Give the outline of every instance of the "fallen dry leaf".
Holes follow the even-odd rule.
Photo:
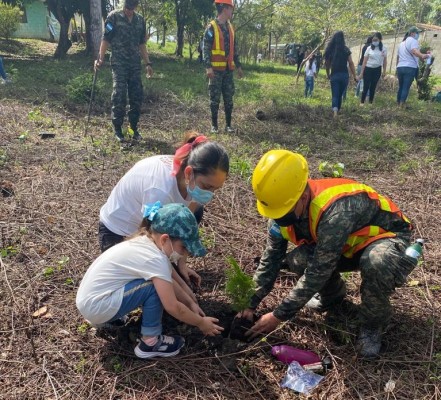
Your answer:
[[[43,306],[32,314],[33,317],[36,318],[40,317],[47,313],[48,309],[48,307],[47,306]]]

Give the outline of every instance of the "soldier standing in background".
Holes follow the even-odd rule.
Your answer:
[[[141,74],[141,58],[143,59],[146,70],[146,76],[150,77],[153,73],[146,46],[147,39],[145,22],[142,16],[135,12],[140,0],[125,0],[123,10],[114,11],[109,14],[105,22],[105,29],[99,52],[99,56],[95,63],[95,68],[99,69],[103,64],[106,51],[111,45],[111,62],[113,82],[112,103],[112,120],[115,135],[118,141],[124,141],[122,127],[125,115],[127,91],[129,99],[129,107],[128,116],[130,128],[133,132],[133,139],[138,140],[142,139],[137,127],[140,115],[143,93]]]
[[[237,66],[238,77],[241,78],[243,74],[238,55],[236,51],[236,44],[234,31],[230,21],[232,17],[234,8],[233,0],[215,0],[218,17],[210,22],[204,34],[204,42],[203,49],[204,61],[206,68],[206,74],[209,79],[209,87],[211,118],[212,125],[211,129],[211,133],[218,133],[218,113],[221,94],[223,98],[226,123],[225,133],[233,133],[234,130],[231,125],[233,106],[234,86],[233,71]]]

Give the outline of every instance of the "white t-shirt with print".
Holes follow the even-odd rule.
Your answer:
[[[398,53],[399,60],[397,66],[398,67],[405,67],[418,68],[418,57],[412,54],[412,49],[419,49],[419,44],[417,40],[410,35],[406,40],[401,42],[399,46]]]
[[[171,175],[173,162],[173,156],[167,155],[157,155],[142,160],[135,164],[120,180],[114,188],[106,202],[102,207],[100,211],[100,220],[108,229],[117,234],[123,236],[131,235],[137,231],[142,221],[143,213],[143,205],[160,201],[163,205],[171,203],[180,203],[188,206],[190,202],[184,199],[179,191],[176,177]]]
[[[148,281],[156,277],[172,283],[172,267],[167,257],[163,254],[148,236],[139,236],[120,243],[108,249],[97,258],[88,269],[82,280],[76,296],[76,305],[80,312],[90,323],[95,325],[107,322],[116,315],[122,303],[125,285],[133,280],[140,279]]]
[[[308,61],[306,62],[305,75],[307,77],[314,77],[317,71],[316,62],[317,61],[313,61],[312,64],[311,68],[310,66],[310,62]]]
[[[387,51],[385,46],[383,44],[383,49],[381,50],[380,51],[378,47],[375,47],[372,51],[372,47],[370,46],[367,48],[364,54],[364,57],[368,56],[369,57],[367,61],[366,66],[370,68],[377,68],[383,65],[383,61],[387,56]]]

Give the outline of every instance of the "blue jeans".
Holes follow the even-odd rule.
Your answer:
[[[332,110],[340,110],[342,102],[343,93],[346,91],[349,81],[349,76],[348,72],[339,72],[331,75],[330,82],[331,82],[332,102]]]
[[[152,281],[146,281],[143,279],[137,279],[126,284],[124,288],[124,294],[122,303],[118,312],[111,320],[106,322],[111,322],[121,318],[138,307],[142,307],[142,313],[141,334],[147,336],[156,336],[162,334],[162,319],[163,307]]]
[[[416,68],[408,67],[397,67],[397,73],[399,85],[397,95],[397,101],[400,105],[400,103],[404,103],[407,99],[411,85],[416,76],[417,70]]]
[[[313,76],[309,76],[305,78],[305,93],[304,91],[305,97],[311,97],[314,87],[314,78]]]
[[[7,78],[7,76],[5,72],[3,64],[3,60],[1,56],[0,58],[0,77],[4,79],[5,81]]]

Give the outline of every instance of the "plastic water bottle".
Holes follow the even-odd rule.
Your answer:
[[[286,364],[289,364],[293,361],[297,361],[301,366],[309,364],[320,363],[321,361],[320,357],[315,353],[311,351],[298,349],[288,345],[281,345],[277,346],[273,346],[270,353],[280,361]]]
[[[405,250],[405,254],[410,257],[414,258],[417,260],[422,256],[423,250],[424,240],[421,238],[419,238]]]
[[[431,58],[432,60],[431,52],[427,52],[426,54],[430,55],[428,56],[430,57],[426,58],[426,65],[431,65]]]

